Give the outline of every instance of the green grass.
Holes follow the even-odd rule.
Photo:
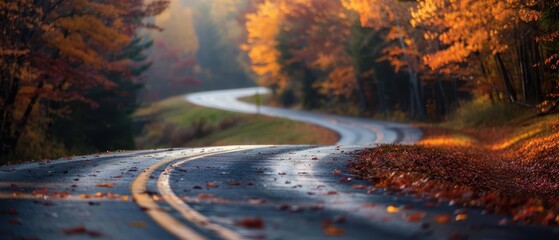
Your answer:
[[[187,102],[181,97],[170,98],[140,109],[134,115],[138,118],[148,118],[152,121],[144,127],[143,132],[136,137],[136,142],[139,148],[184,147],[248,144],[333,144],[339,136],[329,130],[309,124],[283,119],[247,114],[236,113],[197,106]]]
[[[514,126],[536,115],[535,110],[509,103],[490,103],[483,101],[475,101],[473,102],[465,103],[455,112],[450,116],[448,120],[441,124],[444,127],[455,129],[460,129],[472,127],[493,127]]]
[[[270,103],[274,100],[271,93],[268,93],[264,94],[260,94],[260,101],[259,99],[260,104],[268,106],[273,104]],[[248,96],[239,98],[239,100],[245,102],[253,104],[257,104],[257,95],[250,95],[252,96]]]
[[[197,106],[186,102],[183,97],[174,97],[172,98],[166,99],[143,108],[141,108],[133,115],[136,117],[147,117],[152,116],[164,121],[164,122],[172,124],[176,126],[180,129],[186,129],[193,125],[196,122],[201,121],[205,121],[207,124],[215,126],[227,119],[237,116],[238,114],[231,112]]]

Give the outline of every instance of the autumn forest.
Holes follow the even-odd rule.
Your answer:
[[[222,1],[228,8],[217,17],[204,18],[198,15],[192,17],[194,22],[158,24],[157,18],[165,15],[174,1],[92,0],[1,0],[0,8],[0,159],[5,160],[48,158],[110,150],[134,149],[132,113],[141,105],[166,97],[183,94],[193,88],[210,89],[220,86],[230,88],[254,84],[272,88],[271,104],[356,116],[403,121],[435,122],[443,121],[470,102],[512,105],[546,115],[557,110],[559,102],[559,2],[552,0],[235,0]],[[185,1],[189,7],[214,11],[219,3],[205,5],[200,1]],[[174,42],[149,38],[153,32],[168,35]],[[194,28],[179,34],[170,29]]]
[[[554,1],[493,0],[489,1],[465,0],[460,1],[446,0],[399,1],[383,0],[342,0],[338,1],[298,0],[294,1],[266,0],[253,4],[253,11],[246,15],[247,43],[242,46],[248,52],[252,65],[252,69],[258,76],[259,84],[273,87],[285,104],[291,103],[293,96],[309,108],[335,104],[363,115],[376,116],[388,115],[401,112],[412,118],[434,120],[441,119],[457,108],[464,99],[484,98],[492,102],[507,102],[530,107],[541,106],[544,112],[557,103],[545,101],[557,98],[557,82],[559,22],[558,2]]]

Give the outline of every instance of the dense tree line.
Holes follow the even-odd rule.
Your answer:
[[[157,28],[143,20],[161,13],[168,5],[168,0],[158,0],[145,4],[141,1],[127,0],[13,0],[0,2],[0,87],[0,160],[10,160],[52,157],[70,153],[77,153],[133,147],[133,142],[129,133],[131,111],[135,108],[135,94],[140,84],[139,76],[147,67],[143,52],[150,46],[136,36],[139,28]]]
[[[385,115],[406,113],[408,117],[420,119],[441,119],[460,106],[461,102],[473,99],[481,99],[487,102],[506,102],[532,108],[540,107],[545,112],[557,106],[559,79],[559,2],[551,0],[428,0],[408,1],[386,0],[253,0],[251,9],[245,14],[246,42],[242,47],[247,52],[252,64],[252,71],[257,74],[259,84],[272,87],[277,99],[288,105],[298,101],[306,108],[328,108],[337,107],[346,112],[352,111],[362,115]]]

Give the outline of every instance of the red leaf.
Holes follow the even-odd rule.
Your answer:
[[[261,218],[257,218],[248,217],[235,221],[235,225],[246,228],[253,229],[259,229],[264,228],[264,222]]]

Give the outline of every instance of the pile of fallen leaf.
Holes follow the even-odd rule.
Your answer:
[[[355,174],[372,182],[374,187],[395,191],[399,194],[447,202],[451,205],[482,208],[488,212],[506,214],[515,222],[528,224],[532,223],[559,227],[559,132],[555,131],[550,134],[540,137],[535,137],[503,150],[493,150],[484,143],[473,144],[466,146],[462,144],[454,145],[385,145],[359,152],[357,158],[349,164],[350,170]],[[427,129],[427,135],[433,134],[433,130]]]

